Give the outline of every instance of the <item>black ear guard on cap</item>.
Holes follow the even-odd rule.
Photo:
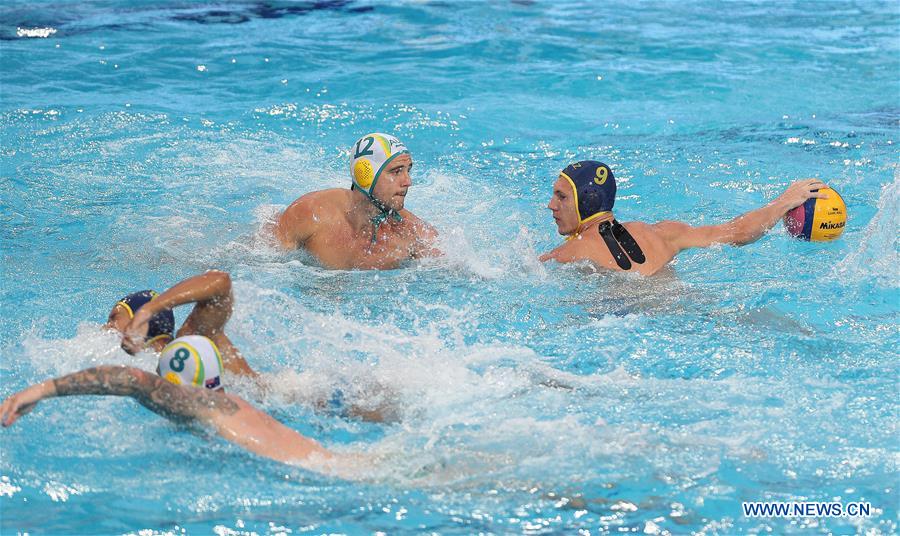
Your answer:
[[[598,227],[598,231],[611,253],[618,266],[623,270],[630,270],[632,266],[632,261],[637,264],[643,264],[646,259],[640,247],[627,229],[616,220],[602,222]]]

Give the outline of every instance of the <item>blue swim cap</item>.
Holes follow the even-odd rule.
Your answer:
[[[572,187],[574,193],[579,224],[579,229],[585,222],[610,212],[614,205],[616,193],[616,183],[611,169],[605,163],[594,161],[581,161],[569,165],[559,175],[566,178]]]
[[[150,320],[146,340],[149,342],[159,339],[172,339],[174,333],[175,321],[173,312],[170,310],[166,310],[153,315]],[[116,305],[122,306],[128,313],[130,318],[134,317],[135,312],[158,295],[154,290],[145,290],[130,294],[118,301]]]

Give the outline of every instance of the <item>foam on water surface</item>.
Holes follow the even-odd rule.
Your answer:
[[[235,379],[229,388],[305,434],[351,457],[340,478],[255,458],[199,429],[185,431],[122,399],[50,399],[2,435],[0,530],[42,533],[239,532],[590,532],[688,533],[896,532],[897,296],[897,9],[891,3],[843,2],[810,9],[800,6],[554,3],[473,4],[408,2],[390,6],[348,1],[271,5],[249,2],[229,6],[3,5],[0,130],[2,246],[0,396],[52,376],[107,362],[154,369],[153,355],[128,356],[100,326],[114,301],[137,288],[162,288],[211,267],[228,270],[235,281],[235,310],[227,332],[271,386],[268,391]],[[752,246],[689,251],[654,279],[602,274],[583,266],[541,265],[535,257],[561,242],[546,206],[558,170],[582,157],[607,161],[620,183],[616,212],[620,221],[678,219],[700,226],[720,222],[773,200],[794,179],[817,175],[842,193],[850,218],[842,239],[830,244],[801,243],[778,227]],[[407,208],[438,227],[444,256],[380,273],[324,270],[306,254],[281,252],[265,235],[265,224],[301,193],[348,185],[348,144],[365,131],[390,131],[410,146],[415,164]],[[869,501],[878,512],[867,519],[745,519],[739,507],[744,500],[817,500]],[[376,425],[341,416],[347,405],[390,410],[390,422]],[[15,28],[58,30],[47,37],[17,36]]]

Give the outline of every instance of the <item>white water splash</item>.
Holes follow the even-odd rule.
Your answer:
[[[34,38],[46,38],[58,32],[56,29],[51,27],[41,28],[27,28],[17,27],[16,33],[17,37]]]
[[[868,280],[873,281],[881,286],[897,289],[900,285],[900,231],[900,169],[895,169],[893,182],[885,185],[882,189],[876,213],[863,232],[863,236],[858,248],[835,267],[835,275],[855,281]]]
[[[139,367],[149,371],[156,368],[156,358],[151,352],[144,352],[132,357],[120,348],[121,339],[118,334],[102,328],[102,324],[93,322],[82,322],[77,325],[76,335],[68,339],[44,339],[36,329],[24,334],[22,342],[28,361],[40,377],[50,375],[57,376],[100,365],[121,364]]]

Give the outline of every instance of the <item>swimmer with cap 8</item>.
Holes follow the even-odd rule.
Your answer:
[[[216,269],[180,282],[161,294],[148,290],[132,293],[118,301],[111,310],[105,327],[123,335],[122,348],[132,355],[143,350],[151,350],[160,354],[157,374],[177,385],[203,386],[209,389],[219,389],[227,383],[222,371],[235,376],[251,378],[264,393],[269,391],[273,377],[260,374],[251,367],[224,331],[232,312],[234,300],[231,279],[228,273]],[[333,413],[342,417],[374,422],[396,421],[400,411],[391,403],[392,393],[385,387],[377,387],[375,400],[368,400],[365,404],[345,399],[343,391],[338,389],[328,398],[318,399],[305,396],[298,398],[322,411]],[[191,303],[196,304],[177,334],[177,338],[173,337],[174,319],[172,308]]]
[[[332,269],[392,269],[411,259],[441,255],[433,245],[438,233],[433,227],[404,208],[405,198],[411,186],[412,157],[405,144],[395,137],[385,133],[370,133],[360,138],[350,149],[349,167],[351,188],[336,188],[308,193],[299,198],[278,215],[271,230],[281,246],[287,249],[303,248],[314,256],[324,267]]]
[[[183,384],[177,385],[155,374],[133,367],[113,365],[91,368],[35,384],[9,397],[0,404],[0,421],[3,427],[8,427],[33,409],[39,401],[49,398],[84,395],[119,396],[130,397],[150,410],[170,420],[180,423],[194,422],[208,426],[224,439],[258,455],[278,461],[298,465],[321,472],[341,474],[338,462],[347,457],[331,452],[316,441],[285,426],[272,417],[236,395],[226,393],[220,388],[206,388]]]
[[[123,334],[122,346],[131,354],[147,349],[161,351],[156,374],[130,366],[112,365],[94,367],[32,385],[10,396],[0,404],[0,423],[6,428],[32,410],[38,402],[48,398],[85,395],[116,396],[130,397],[157,414],[178,423],[194,422],[208,426],[224,439],[260,456],[339,476],[352,476],[347,462],[357,462],[360,455],[345,455],[330,451],[317,442],[287,427],[239,396],[224,392],[222,370],[241,375],[259,376],[249,366],[225,334],[224,328],[231,313],[233,301],[230,276],[225,272],[211,271],[182,281],[158,296],[153,290],[134,293],[117,302],[110,313],[107,327]],[[171,331],[174,326],[173,307],[194,302],[195,306],[174,340]],[[377,410],[351,408],[347,408],[350,416],[373,420],[383,420]]]
[[[183,280],[161,294],[151,290],[132,293],[118,301],[110,312],[105,327],[122,334],[122,348],[132,355],[145,349],[165,353],[169,350],[175,351],[188,340],[195,342],[191,347],[206,361],[217,356],[224,369],[234,374],[256,377],[257,373],[252,369],[225,333],[225,327],[232,312],[233,300],[231,279],[228,273],[216,270],[211,271]],[[195,306],[175,336],[173,332],[175,324],[172,308],[191,303]]]
[[[707,247],[717,244],[746,245],[759,239],[792,209],[812,198],[827,198],[827,194],[815,191],[827,187],[819,179],[808,179],[794,182],[778,197],[764,207],[745,213],[724,224],[696,227],[677,221],[664,221],[653,224],[638,222],[619,223],[613,214],[616,192],[616,182],[612,171],[608,165],[595,161],[580,161],[567,166],[553,184],[553,192],[548,206],[556,223],[559,234],[566,237],[566,242],[540,257],[541,262],[552,260],[562,263],[588,261],[597,268],[651,275],[662,269],[680,252],[686,249]]]
[[[236,374],[255,374],[225,334],[224,328],[231,313],[233,301],[230,276],[225,272],[212,271],[182,281],[159,295],[151,291],[132,294],[116,303],[111,312],[107,326],[123,334],[122,347],[131,354],[146,349],[162,350],[156,374],[133,367],[112,365],[95,367],[38,383],[10,396],[0,406],[0,422],[7,428],[46,398],[82,395],[129,396],[152,411],[175,422],[197,422],[209,426],[225,439],[252,452],[275,460],[304,466],[316,462],[310,469],[326,470],[337,457],[317,442],[283,425],[238,396],[225,393],[220,378],[222,367]],[[173,341],[171,331],[174,326],[173,307],[194,302],[194,307]],[[196,382],[197,371],[202,370],[205,381]],[[170,332],[153,334],[158,330],[167,328]]]

